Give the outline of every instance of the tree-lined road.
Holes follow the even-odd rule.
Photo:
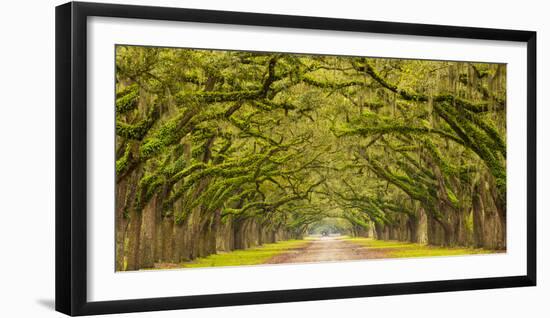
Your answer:
[[[378,240],[399,241],[449,248],[480,248],[505,251],[506,247],[506,64],[501,64],[278,53],[126,46],[116,48],[116,271],[154,268],[158,264],[180,264],[236,251],[253,251],[267,245],[265,258],[254,252],[247,261],[240,261],[240,253],[232,254],[228,265],[263,264],[272,257],[275,262],[335,261],[380,257],[379,253],[392,254],[386,247],[363,242],[367,249],[352,245],[359,243],[355,240],[333,238],[302,241],[305,250],[274,258],[285,251],[270,249],[274,243],[302,240],[305,235],[317,233],[342,233],[355,239],[367,236]],[[397,257],[409,257],[410,253],[399,249]]]

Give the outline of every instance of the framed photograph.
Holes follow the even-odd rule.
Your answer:
[[[56,310],[71,315],[83,315],[468,290],[536,285],[536,32],[526,31],[156,7],[72,2],[56,7]]]

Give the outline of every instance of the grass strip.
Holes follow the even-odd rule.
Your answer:
[[[442,247],[423,244],[386,240],[379,240],[368,238],[354,237],[356,238],[344,238],[348,241],[372,249],[377,249],[382,250],[386,253],[388,258],[428,257],[439,256],[471,255],[472,254],[486,254],[501,253],[505,251],[501,251],[477,248],[455,247]]]
[[[237,266],[262,264],[271,258],[275,256],[291,250],[302,248],[309,244],[310,240],[289,240],[272,243],[249,249],[243,250],[236,250],[229,252],[210,255],[206,257],[197,259],[191,262],[183,263],[182,262],[181,267],[188,268],[211,267],[228,266]]]

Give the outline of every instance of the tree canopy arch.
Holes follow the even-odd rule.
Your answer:
[[[346,219],[354,228],[353,235],[373,235],[378,238],[425,242],[436,245],[506,248],[506,66],[499,64],[206,50],[116,46],[116,178],[117,270],[149,268],[157,261],[179,262],[215,253],[303,236],[312,225],[334,216]]]

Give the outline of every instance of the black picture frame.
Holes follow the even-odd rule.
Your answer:
[[[56,310],[69,315],[85,315],[256,304],[422,293],[528,286],[536,286],[536,32],[511,30],[341,19],[314,17],[231,12],[160,7],[71,2],[56,7],[56,211]],[[523,276],[403,283],[357,286],[236,293],[91,302],[87,301],[87,219],[86,215],[87,199],[87,69],[87,18],[91,16],[159,20],[198,22],[224,24],[361,32],[402,35],[509,41],[527,43],[527,49],[527,240],[527,274]]]

